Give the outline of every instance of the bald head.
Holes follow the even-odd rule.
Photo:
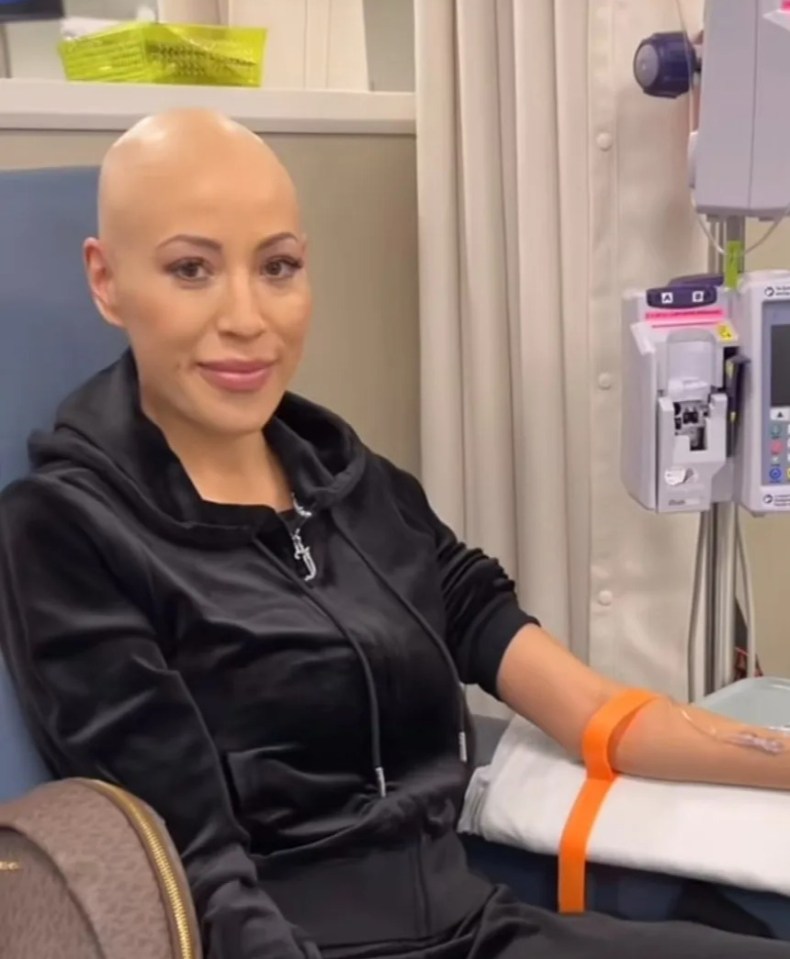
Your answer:
[[[153,207],[171,198],[185,204],[191,196],[197,200],[221,189],[223,180],[240,179],[258,181],[284,204],[292,204],[296,213],[297,201],[292,181],[274,152],[255,134],[240,124],[212,111],[200,109],[171,111],[143,119],[118,139],[106,153],[100,172],[98,203],[100,240],[106,244],[131,241]]]
[[[220,115],[204,110],[182,110],[144,119],[121,137],[108,151],[101,170],[99,192],[99,236],[85,241],[84,258],[93,299],[105,320],[125,330],[136,361],[144,410],[179,448],[179,433],[252,437],[257,451],[262,428],[276,409],[298,365],[310,319],[312,300],[296,194],[291,179],[273,152],[252,132]],[[265,375],[244,383],[205,372],[224,362],[258,365]]]

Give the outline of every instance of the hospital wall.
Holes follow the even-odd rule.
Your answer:
[[[413,135],[285,135],[266,137],[292,172],[302,197],[316,305],[310,344],[295,388],[346,416],[370,444],[408,470],[419,471],[418,304],[415,145]],[[97,164],[115,135],[111,133],[84,133],[0,131],[0,169]]]

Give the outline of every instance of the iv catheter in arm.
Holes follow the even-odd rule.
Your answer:
[[[623,301],[623,386],[621,452],[622,476],[629,494],[646,508],[662,513],[691,512],[702,514],[693,610],[698,610],[704,568],[705,649],[703,681],[691,680],[692,699],[728,684],[733,678],[736,567],[739,506],[756,515],[790,513],[790,271],[745,272],[745,224],[747,217],[778,222],[790,212],[790,3],[779,0],[706,0],[703,40],[696,45],[685,31],[651,36],[639,46],[633,67],[637,80],[648,95],[673,98],[689,93],[700,82],[699,124],[690,136],[689,157],[691,195],[712,247],[707,275],[677,278],[653,289],[626,291]],[[750,674],[756,661],[752,645],[749,658]],[[696,650],[690,649],[689,664],[696,662]]]

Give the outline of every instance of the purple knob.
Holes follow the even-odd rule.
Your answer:
[[[644,92],[651,96],[667,98],[676,98],[689,92],[693,84],[694,75],[699,68],[698,58],[694,47],[684,32],[655,33],[639,45],[634,58],[634,76]]]

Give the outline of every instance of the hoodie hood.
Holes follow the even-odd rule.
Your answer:
[[[58,409],[53,430],[33,433],[28,444],[31,466],[41,473],[57,472],[63,479],[76,467],[85,467],[96,473],[130,505],[168,537],[216,548],[251,541],[263,528],[277,521],[274,511],[264,506],[249,507],[211,503],[201,498],[161,431],[141,410],[137,370],[130,350],[113,365],[100,372],[67,398]],[[291,393],[285,395],[276,413],[264,429],[265,437],[280,459],[299,504],[312,512],[332,507],[352,491],[365,470],[365,447],[347,423],[321,407]]]

